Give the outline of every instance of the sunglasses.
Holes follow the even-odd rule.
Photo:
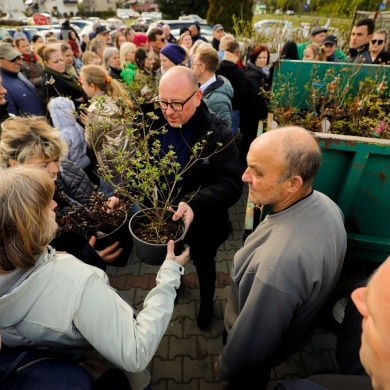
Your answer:
[[[17,56],[19,57],[15,57],[14,59],[10,60],[10,62],[15,62],[19,60],[21,60],[21,56]]]
[[[372,39],[371,42],[373,44],[379,43],[377,44],[380,45],[384,43],[384,40],[380,39],[379,40],[375,39]]]
[[[165,42],[165,38],[160,38],[162,39],[156,39],[156,41]]]

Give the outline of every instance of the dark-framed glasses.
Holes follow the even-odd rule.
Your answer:
[[[157,101],[159,104],[162,110],[164,111],[168,109],[168,106],[170,106],[172,110],[176,112],[180,112],[183,110],[184,106],[195,94],[198,90],[197,88],[184,102],[169,102],[163,101],[158,99]]]
[[[11,62],[15,62],[21,60],[21,56],[18,56],[13,59],[9,61]]]
[[[383,41],[385,40],[381,39],[376,40],[378,39],[373,39],[372,38],[371,43],[374,44],[378,43],[378,45],[381,45],[385,42]]]

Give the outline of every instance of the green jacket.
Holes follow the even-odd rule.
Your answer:
[[[306,48],[311,42],[306,42],[297,45],[298,53],[298,59],[302,60],[303,58],[304,51]],[[347,62],[347,60],[348,56],[344,53],[338,49],[336,49],[334,53],[335,57],[342,62]]]
[[[121,71],[120,75],[126,84],[128,84],[132,83],[135,77],[135,72],[136,74],[137,67],[135,64],[131,63],[126,63]]]

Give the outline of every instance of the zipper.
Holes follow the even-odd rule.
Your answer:
[[[47,357],[43,357],[38,359],[37,359],[30,362],[16,369],[16,373],[17,372],[26,368],[30,367],[32,365],[41,361],[52,359],[53,358]]]

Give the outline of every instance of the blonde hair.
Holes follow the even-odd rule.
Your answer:
[[[226,47],[229,42],[235,40],[235,37],[231,34],[226,34],[221,38],[219,48],[221,50],[226,50]]]
[[[114,79],[109,76],[107,71],[103,67],[96,65],[91,64],[85,65],[80,69],[80,74],[82,74],[86,81],[88,85],[94,85],[101,90],[104,94],[108,95],[114,99],[122,98],[127,104],[130,108],[133,108],[133,105],[131,101],[127,96],[125,91],[119,81]]]
[[[37,53],[42,60],[43,62],[47,62],[50,60],[51,56],[54,52],[58,52],[62,53],[58,49],[51,46],[45,45],[43,45],[39,47]]]
[[[132,50],[134,50],[134,53],[137,49],[137,48],[135,44],[131,42],[126,42],[122,44],[119,50],[120,56],[120,60],[121,66],[125,65],[127,61],[125,59],[126,55]]]
[[[45,118],[36,116],[26,117],[17,116],[8,119],[1,124],[0,157],[1,164],[6,167],[10,167],[10,160],[14,160],[19,164],[24,164],[29,160],[35,158],[40,158],[46,161],[56,159],[65,155],[68,149],[67,144],[62,139],[59,131],[48,124]]]
[[[318,61],[326,61],[327,59],[326,53],[324,47],[320,47],[318,44],[314,43],[311,43],[306,47],[305,52],[307,48],[310,48],[313,52],[314,56],[318,56]]]
[[[83,65],[87,65],[92,63],[94,59],[99,59],[101,63],[101,61],[100,57],[95,52],[88,50],[82,54],[82,61]]]
[[[181,34],[179,39],[178,42],[179,45],[182,45],[183,39],[186,35],[191,36],[189,31],[185,31],[185,32]]]
[[[0,222],[0,233],[1,237],[0,250],[0,275],[8,273],[18,269],[28,269],[34,266],[38,257],[46,248],[53,236],[57,227],[56,223],[49,215],[49,209],[54,193],[54,183],[45,170],[35,167],[22,166],[18,167],[0,170],[0,211],[1,215]]]

